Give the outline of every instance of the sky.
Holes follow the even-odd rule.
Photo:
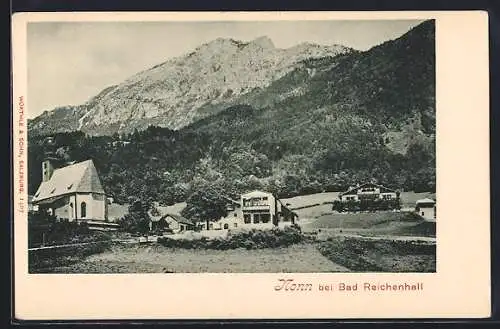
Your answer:
[[[396,20],[354,21],[303,21],[223,22],[43,22],[29,23],[27,33],[29,119],[35,117],[44,111],[53,109],[58,106],[82,104],[108,86],[120,83],[132,75],[177,56],[189,53],[202,44],[209,42],[219,37],[230,38],[247,42],[261,36],[268,36],[277,48],[287,48],[303,42],[310,42],[325,45],[339,44],[361,50],[367,50],[385,41],[397,38],[423,21],[420,20]]]

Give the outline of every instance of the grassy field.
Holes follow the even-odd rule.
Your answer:
[[[377,212],[375,213],[331,213],[326,215],[322,215],[312,220],[300,223],[302,231],[307,233],[314,232],[318,232],[318,238],[323,239],[341,234],[357,234],[369,236],[380,235],[409,236],[436,237],[435,223],[426,221],[417,217],[410,213],[400,212]]]
[[[299,223],[304,233],[311,233],[306,242],[284,247],[246,250],[242,248],[225,250],[186,249],[164,247],[160,245],[116,245],[107,250],[70,263],[56,262],[50,269],[44,268],[42,273],[233,273],[279,273],[332,272],[435,272],[436,260],[435,245],[432,241],[436,234],[435,223],[425,221],[411,213],[403,212],[345,213],[334,213],[331,209],[331,204],[323,204],[332,201],[339,195],[334,192],[295,197],[283,200],[293,208],[316,204],[320,206],[295,210],[299,216]],[[401,195],[403,203],[412,207],[417,199],[434,196],[427,193],[416,193],[406,192]],[[169,212],[178,212],[186,204],[177,204],[168,209]],[[424,240],[420,242],[413,241],[417,239]],[[420,237],[428,237],[427,241]]]
[[[339,192],[330,192],[299,196],[285,200],[292,208],[310,205],[318,205],[312,207],[294,210],[298,214],[299,218],[298,223],[304,232],[322,232],[318,235],[323,239],[341,234],[357,234],[369,236],[378,235],[409,236],[435,237],[436,232],[434,223],[427,222],[414,216],[407,212],[391,212],[391,211],[368,213],[344,213],[340,214],[332,211],[332,205],[324,202],[330,202],[338,197]],[[401,196],[402,208],[406,208],[413,209],[417,200],[428,197],[434,198],[435,194],[429,193],[401,192]]]
[[[342,192],[325,192],[323,193],[319,193],[307,195],[298,196],[290,198],[284,199],[282,201],[289,203],[292,208],[305,206],[317,203],[332,202],[338,198],[338,195]],[[436,194],[428,192],[417,193],[413,192],[401,192],[400,197],[403,207],[414,207],[417,200],[425,198],[434,198]]]
[[[332,213],[332,205],[324,202],[332,202],[337,199],[340,192],[327,192],[325,193],[321,193],[299,196],[281,200],[285,203],[288,203],[291,208],[303,207],[304,206],[319,204],[319,205],[309,208],[293,210],[299,215],[299,218],[304,219],[316,218],[323,215]],[[435,198],[435,194],[426,192],[422,193],[408,192],[402,192],[400,196],[401,200],[402,209],[413,209],[417,200],[425,198]]]
[[[185,273],[281,273],[320,272],[348,272],[348,269],[329,260],[319,252],[314,244],[298,244],[284,248],[252,250],[238,249],[221,251],[217,250],[191,250],[166,248],[158,245],[144,246],[116,246],[111,250],[103,253],[90,256],[84,261],[72,265],[53,268],[50,272],[55,273]]]
[[[435,244],[418,243],[413,241],[374,240],[355,238],[335,238],[324,242],[319,245],[319,251],[333,262],[340,264],[357,272],[436,272],[436,248]]]
[[[284,199],[281,200],[285,203],[289,203],[291,208],[295,208],[318,203],[322,204],[325,202],[332,202],[337,199],[340,192],[326,192],[322,193],[319,193],[307,195],[300,196]],[[331,211],[331,204],[330,206],[329,205]]]
[[[391,239],[373,240],[366,238],[338,237],[330,238],[325,241],[310,242],[293,245],[288,247],[251,250],[242,249],[220,250],[202,250],[167,248],[160,245],[117,245],[101,253],[92,255],[78,262],[44,269],[37,273],[282,273],[357,272],[435,272],[436,266],[435,244],[422,242],[390,240]]]
[[[322,204],[322,205],[309,208],[294,210],[298,215],[299,216],[299,220],[307,220],[320,217],[321,216],[325,215],[332,214],[332,205],[330,204]]]
[[[313,222],[305,227],[318,228],[372,228],[375,226],[389,222],[400,221],[404,220],[402,213],[396,212],[377,212],[373,213],[336,213],[327,215],[323,215],[319,217]]]
[[[90,255],[75,258],[64,255],[56,261],[51,257],[51,264],[30,268],[30,273],[295,273],[318,272],[434,272],[436,264],[435,242],[422,240],[402,240],[398,237],[382,236],[372,237],[352,236],[329,234],[322,237],[318,236],[314,239],[307,239],[303,242],[286,247],[255,249],[249,250],[242,248],[225,250],[203,249],[189,249],[166,247],[159,244],[142,245],[134,244],[115,244],[104,250]]]

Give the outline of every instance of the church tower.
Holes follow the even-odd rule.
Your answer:
[[[43,162],[42,160],[42,182],[49,181],[55,169],[59,167],[62,161],[56,156],[55,149],[55,143],[53,137],[47,137],[44,142],[45,149],[46,149]]]

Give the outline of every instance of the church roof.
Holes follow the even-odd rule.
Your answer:
[[[33,202],[38,202],[43,200],[77,192],[84,193],[105,193],[100,181],[97,171],[92,160],[88,160],[81,162],[54,170],[53,174],[49,181],[42,182],[34,196]]]

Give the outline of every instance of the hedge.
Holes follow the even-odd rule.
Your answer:
[[[298,227],[293,227],[287,227],[283,229],[275,228],[268,230],[262,230],[252,229],[247,231],[229,232],[226,237],[219,237],[211,239],[204,237],[197,239],[190,240],[186,239],[173,239],[166,237],[158,238],[158,243],[166,247],[174,248],[195,249],[207,249],[224,250],[242,248],[249,249],[258,249],[284,247],[304,241],[304,236]]]
[[[401,203],[399,197],[398,199],[388,200],[374,199],[376,200],[360,200],[356,201],[352,200],[345,202],[336,199],[333,203],[332,210],[339,212],[347,212],[370,211],[378,211],[397,210],[401,210]]]

